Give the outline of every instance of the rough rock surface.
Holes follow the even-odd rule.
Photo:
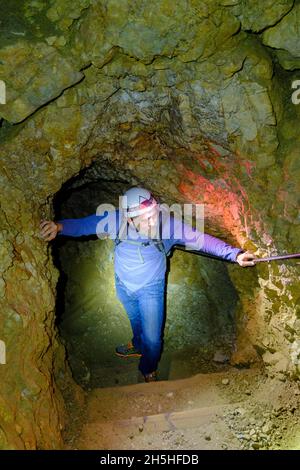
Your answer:
[[[261,255],[299,251],[299,132],[299,108],[291,102],[291,81],[296,79],[299,60],[298,2],[284,1],[260,14],[253,1],[253,9],[243,0],[197,0],[137,2],[109,0],[28,1],[11,1],[0,48],[0,78],[7,83],[7,105],[0,105],[1,127],[0,200],[1,242],[0,272],[1,340],[6,343],[7,365],[1,365],[1,426],[0,443],[3,448],[56,448],[61,445],[60,430],[64,407],[56,379],[66,373],[63,348],[58,343],[54,322],[55,290],[58,277],[49,248],[38,236],[39,218],[53,216],[52,200],[63,184],[94,162],[83,176],[88,183],[98,178],[147,186],[166,203],[189,202],[206,203],[206,231],[235,245],[250,249]],[[239,296],[236,312],[237,348],[233,361],[244,364],[264,357],[269,370],[287,377],[299,377],[300,344],[299,339],[299,264],[289,262],[258,265],[250,271],[228,266],[228,273]],[[1,14],[5,4],[0,1]]]

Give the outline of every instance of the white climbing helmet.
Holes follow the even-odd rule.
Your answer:
[[[126,191],[121,198],[121,206],[125,217],[129,218],[142,215],[151,211],[158,206],[157,202],[152,195],[148,190],[140,187],[133,187]]]

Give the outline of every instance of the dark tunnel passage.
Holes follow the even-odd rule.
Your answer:
[[[130,324],[123,306],[117,298],[114,283],[114,241],[109,239],[101,240],[95,235],[79,237],[58,236],[52,244],[54,262],[60,273],[57,289],[56,310],[56,322],[66,348],[68,360],[75,380],[85,388],[103,387],[135,383],[140,380],[137,367],[138,358],[120,358],[115,355],[115,347],[121,344],[125,344],[132,339]],[[236,350],[235,312],[238,300],[238,295],[228,274],[227,263],[191,253],[187,253],[174,248],[167,260],[163,348],[159,368],[160,380],[169,380],[188,377],[201,372],[210,372],[227,369],[231,354]],[[119,202],[118,197],[132,185],[130,181],[97,177],[89,178],[93,171],[92,166],[71,180],[67,181],[56,195],[54,201],[55,219],[80,218],[95,213],[99,203],[111,203],[117,207]]]

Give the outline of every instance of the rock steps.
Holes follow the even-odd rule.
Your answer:
[[[232,371],[223,373],[199,374],[186,379],[134,384],[121,387],[111,387],[93,390],[89,393],[86,417],[79,437],[75,446],[80,449],[113,449],[182,448],[212,448],[239,448],[239,443],[226,425],[223,415],[244,403],[225,392],[227,386],[222,383],[223,379],[237,374],[242,381],[244,376],[250,377],[253,371]],[[189,446],[184,446],[185,441]]]

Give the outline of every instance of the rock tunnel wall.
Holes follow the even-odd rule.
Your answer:
[[[1,193],[1,244],[0,271],[1,339],[6,344],[6,364],[1,364],[1,424],[0,445],[4,448],[59,448],[65,407],[56,380],[67,381],[69,374],[54,325],[57,272],[53,264],[50,247],[40,239],[38,229],[40,218],[51,218],[53,197],[65,182],[93,163],[89,173],[114,181],[122,180],[147,186],[166,203],[205,203],[206,231],[231,243],[255,251],[259,255],[299,251],[299,107],[291,102],[291,83],[299,77],[299,2],[290,0],[280,2],[195,0],[174,2],[170,0],[129,2],[85,0],[28,2],[11,1],[1,39],[0,60],[0,78],[6,85],[6,104],[0,104],[1,128],[1,156],[0,171]],[[258,264],[254,269],[229,268],[229,274],[239,295],[237,311],[237,349],[233,362],[248,362],[262,358],[271,372],[295,378],[299,376],[299,265],[290,262],[283,264]],[[0,1],[2,15],[5,2]]]

